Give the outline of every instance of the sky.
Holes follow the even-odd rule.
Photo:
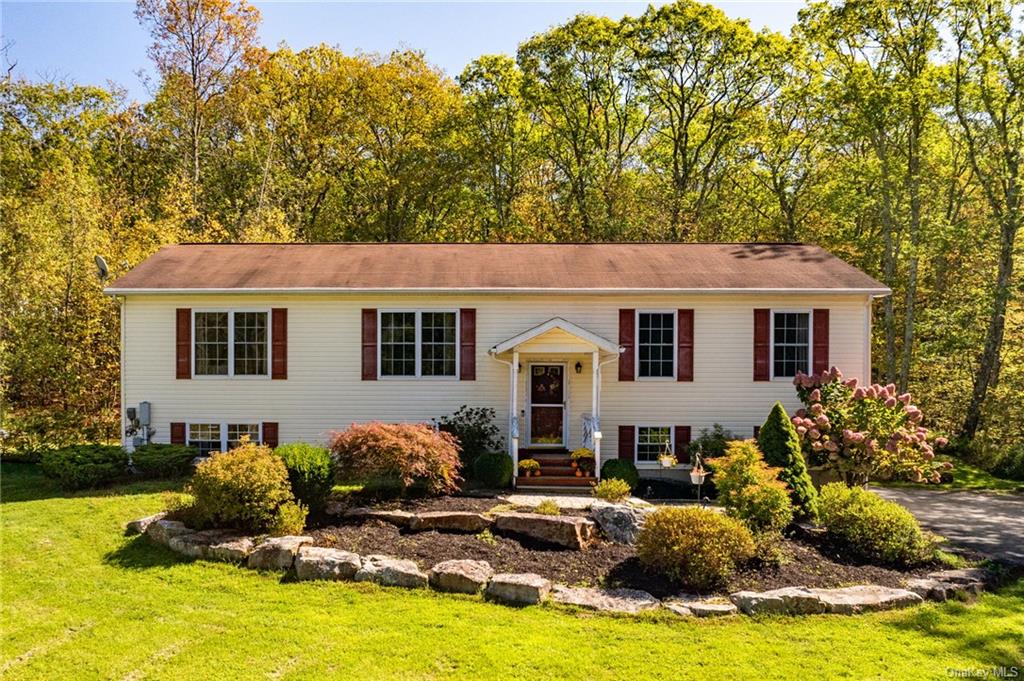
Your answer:
[[[429,61],[456,77],[467,63],[481,54],[496,53],[514,54],[519,43],[582,12],[616,18],[643,13],[649,1],[562,0],[557,2],[522,1],[516,2],[254,2],[263,15],[260,33],[263,44],[271,48],[283,42],[297,50],[324,42],[348,52],[387,52],[402,48],[423,50]],[[142,100],[149,99],[144,74],[152,72],[146,53],[150,38],[134,17],[134,2],[40,2],[0,0],[0,32],[7,52],[5,68],[15,62],[14,76],[35,80],[60,80],[86,85],[106,85],[111,82],[127,89],[130,96]],[[712,0],[731,17],[748,19],[752,27],[787,32],[804,3],[800,0]]]

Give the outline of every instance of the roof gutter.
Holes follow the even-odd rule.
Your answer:
[[[426,287],[414,288],[350,287],[305,287],[287,288],[279,287],[257,288],[146,288],[110,287],[103,290],[106,295],[179,295],[246,294],[262,295],[271,294],[485,294],[493,295],[532,294],[586,295],[685,294],[790,294],[813,295],[869,295],[875,297],[884,297],[892,294],[889,288],[668,288],[542,288]]]

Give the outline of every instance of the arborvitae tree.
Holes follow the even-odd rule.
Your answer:
[[[814,518],[817,513],[817,492],[810,478],[801,450],[800,439],[790,419],[781,403],[776,402],[765,423],[761,426],[758,437],[758,443],[767,463],[772,466],[782,468],[778,478],[789,486],[792,501],[799,517]]]

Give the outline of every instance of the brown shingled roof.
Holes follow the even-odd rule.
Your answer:
[[[805,291],[854,291],[877,294],[889,293],[883,284],[817,246],[798,244],[690,244],[666,243],[558,244],[423,244],[340,243],[334,244],[184,244],[165,247],[108,286],[107,293],[177,290],[197,291],[296,290],[457,290],[511,291],[522,290],[586,291],[794,290]]]

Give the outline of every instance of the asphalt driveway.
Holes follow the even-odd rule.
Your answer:
[[[954,543],[987,554],[1004,561],[1024,564],[1024,495],[1002,495],[960,491],[950,491],[907,488],[871,488],[874,492],[907,508],[917,517],[921,525]]]

